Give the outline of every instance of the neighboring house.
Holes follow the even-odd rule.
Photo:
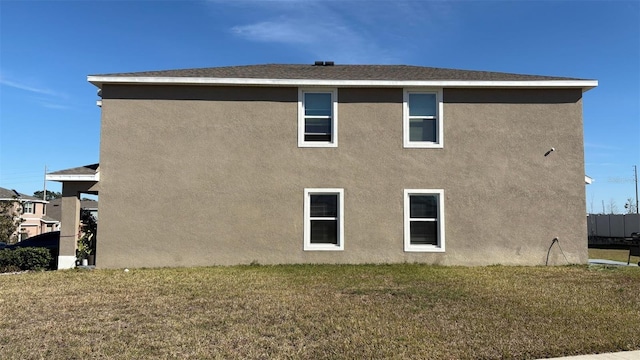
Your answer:
[[[63,181],[63,257],[74,254],[72,233],[65,235],[65,212],[79,211],[79,193],[100,191],[100,221],[95,264],[102,268],[222,265],[249,263],[384,263],[413,262],[448,265],[539,264],[587,263],[585,208],[582,93],[597,86],[596,80],[391,65],[341,65],[319,62],[314,65],[262,65],[95,75],[87,79],[101,90],[102,117],[100,163],[47,175],[49,180]],[[558,237],[561,247],[550,247]]]
[[[61,221],[62,217],[62,198],[58,198],[49,201],[47,208],[47,213],[49,217],[58,221]],[[98,218],[98,201],[85,199],[80,201],[80,209],[83,210],[89,211],[93,217],[97,220]]]
[[[0,201],[15,201],[14,210],[22,220],[16,231],[15,235],[18,240],[23,240],[35,235],[59,230],[60,221],[47,215],[47,207],[48,201],[20,193],[16,191],[0,187]]]

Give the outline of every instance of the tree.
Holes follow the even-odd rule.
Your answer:
[[[13,200],[0,201],[0,242],[11,244],[18,241],[16,231],[20,224],[24,221],[19,215],[20,205],[18,200],[15,196]]]
[[[637,211],[637,205],[635,202],[632,198],[628,198],[627,201],[624,206],[627,212],[627,214],[635,214]]]
[[[62,194],[59,192],[55,192],[47,190],[46,191],[46,196],[45,200],[48,201],[62,197]],[[33,196],[37,198],[42,199],[43,195],[43,191],[35,191],[33,194]]]
[[[609,214],[615,214],[619,213],[617,205],[614,199],[612,198],[611,198],[608,205]]]

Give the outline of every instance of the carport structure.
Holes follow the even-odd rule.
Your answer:
[[[77,243],[80,231],[80,216],[81,204],[80,202],[81,194],[89,194],[98,195],[100,174],[99,163],[48,173],[45,180],[61,182],[62,186],[61,219],[60,245],[58,261],[58,269],[66,269],[75,268]]]

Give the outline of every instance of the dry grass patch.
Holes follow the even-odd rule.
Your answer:
[[[0,277],[0,353],[6,359],[158,358],[162,359],[329,358],[529,359],[577,354],[640,349],[640,270],[636,268],[578,267],[442,267],[403,264],[397,265],[336,266],[326,265],[217,267],[184,269],[142,269],[129,272],[107,270],[30,273]]]

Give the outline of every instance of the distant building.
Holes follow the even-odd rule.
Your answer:
[[[16,190],[12,190],[0,187],[0,201],[10,201],[16,204],[13,209],[23,221],[20,224],[14,236],[20,241],[35,235],[59,230],[60,220],[48,216],[47,211],[48,201],[17,192]]]

